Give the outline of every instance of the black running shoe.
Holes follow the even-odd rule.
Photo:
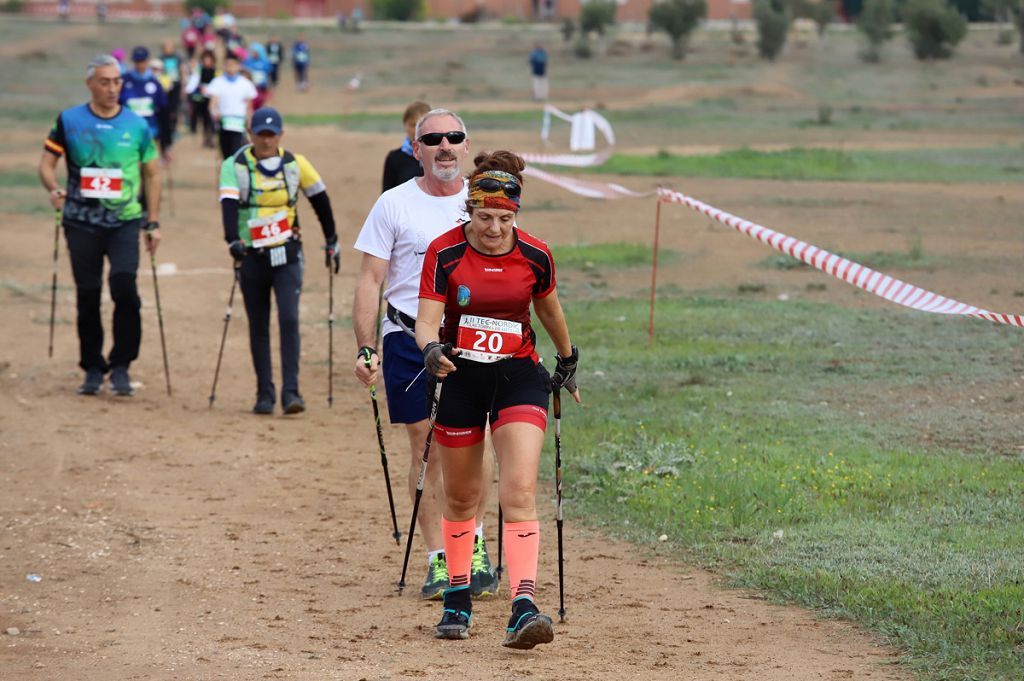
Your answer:
[[[118,366],[112,368],[110,377],[111,389],[116,396],[128,397],[134,395],[134,390],[131,384],[131,380],[126,366]]]
[[[499,581],[489,559],[485,542],[482,537],[476,537],[472,559],[471,576],[471,593],[474,598],[479,598],[497,594]]]
[[[303,398],[297,393],[285,393],[282,397],[282,409],[285,414],[296,414],[304,412],[306,408]]]
[[[269,415],[273,414],[274,410],[275,399],[273,395],[258,395],[257,400],[252,410],[254,414],[261,415]]]
[[[104,374],[102,370],[98,369],[91,369],[86,372],[85,380],[79,387],[77,393],[81,395],[93,396],[98,394],[102,388]]]
[[[468,639],[472,615],[470,596],[466,587],[457,587],[444,590],[444,608],[441,620],[436,627],[435,634],[436,638],[453,640]]]
[[[554,638],[553,622],[550,617],[540,613],[533,601],[527,598],[521,598],[513,601],[513,610],[502,646],[517,649],[531,649],[539,644],[552,642]]]

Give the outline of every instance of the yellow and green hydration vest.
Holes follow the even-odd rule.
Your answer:
[[[233,199],[239,202],[239,238],[248,247],[261,248],[277,246],[291,239],[299,238],[299,228],[296,208],[300,190],[308,198],[326,190],[320,175],[305,157],[279,148],[280,166],[273,174],[259,166],[250,145],[246,145],[222,163],[220,179],[220,200]]]

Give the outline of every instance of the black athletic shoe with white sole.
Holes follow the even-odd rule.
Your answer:
[[[98,394],[102,388],[104,373],[101,369],[89,369],[86,373],[85,379],[79,387],[77,391],[79,395],[93,396]]]
[[[554,632],[553,622],[550,617],[541,613],[530,598],[521,598],[513,601],[513,610],[502,646],[517,649],[529,650],[540,644],[553,642]]]
[[[134,393],[127,367],[123,366],[120,366],[111,368],[110,380],[112,392],[117,396],[126,397],[131,397]]]
[[[435,638],[457,640],[468,639],[472,615],[472,605],[468,586],[445,589],[444,595],[444,608],[442,617],[435,630]]]

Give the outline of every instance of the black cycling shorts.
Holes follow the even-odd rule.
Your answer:
[[[530,358],[507,359],[493,364],[484,364],[455,358],[457,369],[443,380],[442,394],[436,417],[434,437],[440,445],[450,448],[466,447],[482,442],[488,418],[493,432],[507,423],[522,422],[534,424],[543,431],[546,427],[551,381],[550,375],[544,367]]]

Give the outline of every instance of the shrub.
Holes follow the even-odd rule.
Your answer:
[[[876,63],[881,60],[881,50],[884,43],[892,38],[892,25],[893,13],[892,0],[865,0],[858,24],[858,28],[864,35],[868,43],[861,56],[865,61]]]
[[[1007,45],[1013,42],[1013,32],[1003,27],[1008,23],[1014,24],[1019,34],[1021,53],[1024,53],[1024,5],[1018,0],[982,0],[982,6],[1000,25],[1000,29],[997,34],[997,45]]]
[[[416,19],[422,16],[423,12],[423,0],[372,0],[373,13],[375,19],[403,21],[408,21]]]
[[[785,44],[790,20],[788,11],[779,2],[778,4],[773,0],[755,0],[754,9],[754,17],[758,32],[757,46],[760,55],[772,62],[782,50]]]
[[[909,0],[903,9],[904,21],[908,37],[916,57],[921,60],[949,58],[953,54],[953,50],[966,34],[966,22],[946,0]]]
[[[690,35],[707,13],[707,5],[705,0],[664,0],[651,6],[649,16],[651,25],[666,32],[670,36],[672,43],[672,55],[674,59],[682,59],[685,54]]]
[[[823,36],[828,26],[836,17],[835,3],[831,0],[790,0],[790,8],[792,16],[796,18],[806,18],[811,20],[815,23],[819,37]]]
[[[229,0],[185,0],[184,4],[186,11],[190,13],[193,8],[199,8],[208,14],[213,15],[218,7],[228,7],[229,4]]]
[[[595,32],[603,37],[606,27],[614,25],[617,8],[616,0],[590,0],[582,5],[579,21],[581,33],[588,34]]]
[[[586,34],[581,34],[575,44],[574,43],[573,51],[576,57],[583,59],[588,59],[592,57],[593,53],[589,40]]]
[[[565,43],[569,43],[575,33],[576,25],[573,19],[568,17],[562,19],[561,28],[561,32]]]

